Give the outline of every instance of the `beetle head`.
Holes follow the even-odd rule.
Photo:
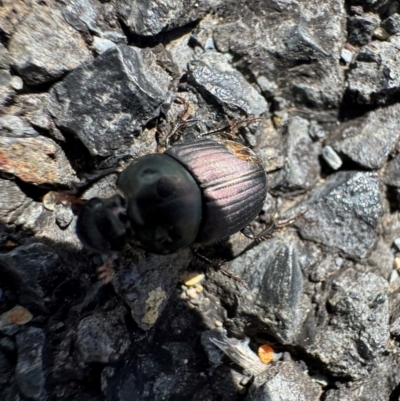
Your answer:
[[[126,243],[129,229],[129,223],[126,217],[126,209],[124,200],[120,195],[116,195],[110,198],[104,199],[94,197],[81,206],[79,211],[76,229],[77,235],[84,246],[89,249],[102,253],[106,253],[110,251],[122,249]]]

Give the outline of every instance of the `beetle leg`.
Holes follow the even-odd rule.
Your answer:
[[[189,110],[189,102],[184,98],[180,96],[177,96],[177,98],[182,104],[183,105],[183,109],[178,113],[176,122],[175,123],[172,128],[169,132],[165,137],[165,144],[167,148],[170,146],[170,139],[175,135],[179,134],[179,132],[183,127],[194,123],[198,121],[198,119],[186,119],[187,114]]]
[[[105,263],[97,268],[98,279],[105,285],[111,282],[114,276],[114,270],[112,264],[113,258],[109,257]]]
[[[257,122],[261,120],[260,118],[256,117],[253,118],[249,118],[237,119],[230,121],[225,125],[223,126],[200,134],[201,137],[220,133],[224,133],[230,137],[230,139],[235,139],[237,130],[242,126],[252,124],[253,122]]]
[[[97,182],[101,179],[107,176],[118,172],[118,167],[112,167],[107,169],[99,171],[90,175],[86,174],[82,182],[74,182],[70,185],[72,185],[72,189],[64,192],[68,195],[73,195],[79,197],[91,186]]]
[[[210,259],[203,255],[199,253],[192,247],[191,248],[191,249],[194,255],[199,259],[206,263],[216,271],[220,271],[222,274],[231,279],[241,284],[248,289],[248,287],[246,283],[243,279],[236,275],[231,272],[222,266],[225,262],[226,261],[222,260],[217,261]]]
[[[249,226],[248,226],[241,230],[242,234],[249,238],[249,239],[262,241],[272,237],[275,232],[286,227],[290,226],[295,223],[295,221],[306,213],[308,209],[306,209],[288,218],[274,221],[266,229],[256,235]]]

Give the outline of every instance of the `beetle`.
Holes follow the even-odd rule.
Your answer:
[[[253,151],[245,146],[233,141],[202,138],[174,145],[161,154],[150,154],[137,158],[120,173],[117,183],[119,193],[107,199],[93,198],[86,202],[78,214],[77,227],[77,234],[83,245],[92,250],[102,253],[119,250],[128,242],[154,254],[172,254],[194,244],[205,244],[215,242],[244,229],[261,211],[267,192],[267,182],[265,169]]]

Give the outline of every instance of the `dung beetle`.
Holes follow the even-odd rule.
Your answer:
[[[127,242],[134,244],[147,251],[156,254],[172,254],[193,244],[204,244],[214,242],[229,236],[245,228],[258,214],[262,208],[267,192],[266,173],[261,163],[253,151],[241,144],[226,140],[217,141],[203,138],[177,144],[169,148],[162,154],[150,154],[137,158],[120,173],[117,183],[119,193],[108,199],[92,198],[82,208],[77,219],[77,234],[84,246],[101,253],[122,249]]]

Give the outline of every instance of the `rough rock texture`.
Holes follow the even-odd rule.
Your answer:
[[[277,1],[261,3],[254,1],[248,1],[243,5],[234,7],[223,12],[224,21],[215,28],[213,37],[218,50],[238,57],[237,67],[251,72],[258,80],[262,77],[269,82],[287,99],[298,105],[307,105],[324,108],[338,104],[343,85],[343,77],[337,62],[340,54],[340,45],[343,35],[342,25],[345,17],[342,1],[332,1],[321,7],[317,7],[318,1],[290,1],[287,5]]]
[[[90,60],[91,56],[78,32],[68,25],[57,10],[42,5],[38,6],[35,5],[30,12],[23,20],[21,24],[11,37],[8,47],[13,61],[12,64],[27,83],[33,85],[40,84],[55,80],[67,72]]]
[[[324,184],[315,189],[310,198],[305,204],[306,211],[295,223],[299,228],[302,237],[333,247],[338,248],[351,256],[364,257],[374,244],[377,237],[377,228],[382,209],[380,197],[378,177],[374,173],[350,172],[341,172],[331,176]]]
[[[32,137],[26,137],[2,136],[0,139],[0,172],[11,174],[25,182],[38,185],[43,184],[62,184],[67,185],[75,180],[75,175],[60,147],[55,142],[50,139],[38,136]]]
[[[400,43],[400,36],[394,35],[384,42],[378,41],[374,41],[370,44],[360,49],[354,64],[348,74],[348,90],[350,95],[355,98],[356,102],[370,104],[385,104],[385,97],[395,95],[399,92],[400,82],[399,57],[398,50]]]
[[[355,379],[359,379],[367,375],[374,359],[378,358],[387,349],[389,337],[389,316],[387,292],[388,286],[386,280],[371,273],[359,272],[349,269],[332,283],[332,291],[328,304],[332,314],[330,323],[324,331],[319,331],[308,351],[312,355],[317,357],[335,376],[349,376]]]
[[[199,60],[191,61],[188,65],[188,78],[190,83],[200,91],[204,96],[209,96],[226,109],[234,111],[238,110],[248,115],[253,115],[258,116],[266,112],[267,104],[263,97],[247,82],[239,72],[234,69],[220,56],[215,56],[207,54]]]
[[[398,0],[279,1],[139,0],[2,0],[0,7],[0,401],[152,401],[156,400],[227,401],[392,401],[400,398],[400,179],[399,90],[400,8]],[[88,198],[114,196],[118,175],[133,159],[206,134],[213,140],[235,140],[253,149],[265,167],[269,192],[259,216],[245,231],[205,247],[193,246],[199,257],[188,249],[168,256],[152,255],[130,243],[119,253],[99,254],[84,249],[75,232],[77,213]],[[81,200],[66,192],[74,182],[108,172],[114,171],[83,191]],[[265,241],[249,239],[251,232]]]
[[[377,169],[383,166],[389,155],[393,150],[400,137],[400,130],[398,126],[398,122],[400,117],[400,108],[398,104],[393,106],[377,110],[369,113],[365,116],[342,125],[337,130],[336,138],[332,143],[332,147],[338,152],[348,157],[363,168],[372,169]]]
[[[320,386],[315,382],[310,379],[304,381],[304,373],[291,361],[278,363],[264,374],[257,377],[255,381],[250,388],[246,401],[264,401],[268,400],[275,401],[310,401],[319,400],[321,391]]]
[[[197,1],[191,0],[187,0],[180,2],[176,2],[165,0],[158,0],[150,2],[143,0],[132,2],[128,0],[122,0],[118,2],[118,12],[121,17],[130,30],[137,35],[148,36],[155,35],[163,31],[165,31],[185,25],[202,17],[209,7],[209,0],[203,0]],[[218,1],[213,5],[217,6]]]
[[[146,123],[157,115],[159,107],[166,99],[169,80],[166,72],[156,65],[154,57],[151,53],[137,48],[122,45],[117,48],[113,48],[102,54],[92,63],[77,69],[62,82],[53,87],[50,109],[55,118],[59,128],[67,130],[77,136],[85,145],[92,155],[108,156],[118,152],[122,153],[128,150],[134,136],[139,134],[141,129]]]
[[[133,258],[128,256],[118,261],[118,269],[113,283],[118,293],[130,307],[132,312],[132,317],[140,328],[147,330],[155,324],[159,316],[173,292],[180,273],[188,266],[191,258],[187,251],[183,251],[177,254],[164,256],[152,255],[146,258],[140,257]]]

